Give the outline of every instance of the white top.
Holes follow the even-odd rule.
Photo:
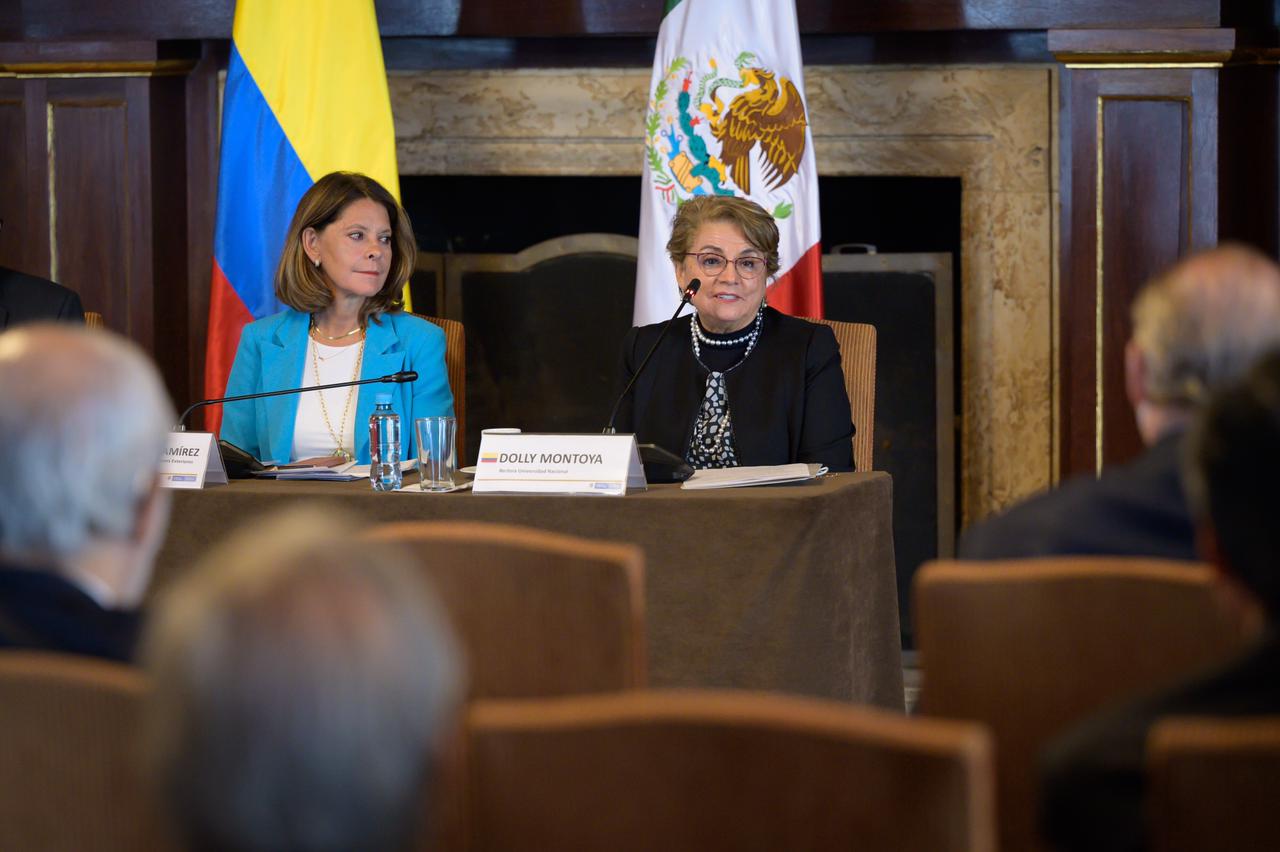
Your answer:
[[[342,446],[354,456],[355,438],[355,422],[359,387],[350,387],[300,393],[291,452],[291,461],[334,454],[337,446],[325,423],[321,405],[322,396],[334,432],[342,439]],[[310,387],[359,379],[357,364],[363,349],[363,342],[346,346],[331,346],[319,343],[309,335],[303,374],[299,386]],[[320,378],[317,382],[317,364]],[[343,421],[344,406],[347,415]]]

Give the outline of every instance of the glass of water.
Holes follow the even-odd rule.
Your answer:
[[[449,416],[416,418],[415,422],[420,488],[424,491],[450,491],[455,487],[454,476],[456,465],[456,418]]]

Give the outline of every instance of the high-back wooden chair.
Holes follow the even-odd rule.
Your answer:
[[[1148,741],[1149,808],[1147,813],[1153,852],[1203,852],[1207,850],[1229,850],[1233,852],[1272,852],[1280,848],[1280,824],[1275,815],[1276,792],[1280,789],[1280,716],[1245,719],[1174,718],[1161,721],[1153,729]]]
[[[855,464],[858,471],[874,470],[874,430],[876,375],[876,327],[869,324],[820,319],[808,320],[831,327],[839,344],[846,390],[850,399],[852,418],[856,429],[853,442]]]
[[[514,526],[473,522],[421,522],[391,523],[370,532],[374,539],[405,543],[417,552],[424,572],[444,606],[468,658],[470,696],[478,698],[536,697],[637,688],[646,683],[643,570],[643,552],[633,545],[605,543]]]
[[[990,741],[979,725],[912,718],[875,709],[802,698],[746,692],[637,692],[536,701],[476,702],[469,710],[466,754],[468,835],[474,850],[608,849],[613,850],[859,850],[863,852],[956,852],[994,849]]]
[[[1225,658],[1243,646],[1244,637],[1215,604],[1210,568],[1192,564],[1154,560],[1079,557],[997,562],[934,562],[922,567],[915,580],[916,634],[923,679],[919,707],[924,714],[985,722],[994,733],[997,759],[997,802],[1002,852],[1041,849],[1035,827],[1038,757],[1047,740],[1110,702],[1162,685]]]
[[[104,328],[104,320],[101,313],[92,311],[83,311],[85,327],[99,329]]]
[[[139,672],[118,664],[69,655],[8,650],[0,652],[0,850],[145,850],[170,848],[162,837],[158,815],[147,795],[140,764],[140,713],[146,683]]]
[[[456,422],[456,463],[460,466],[465,464],[466,385],[465,326],[457,320],[422,315],[418,315],[438,326],[446,333],[446,347],[445,358],[449,384],[453,397]],[[415,428],[412,424],[408,424],[408,428]]]

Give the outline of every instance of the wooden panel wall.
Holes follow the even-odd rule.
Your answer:
[[[55,280],[79,292],[85,309],[102,313],[107,327],[127,335],[156,356],[171,393],[179,403],[192,397],[196,367],[189,339],[192,325],[189,254],[208,240],[192,240],[189,227],[188,174],[211,169],[211,152],[188,152],[187,77],[195,62],[158,61],[154,53],[122,58],[120,45],[103,45],[104,61],[84,61],[85,44],[78,44],[53,64],[17,62],[0,47],[0,59],[16,76],[0,80],[0,203],[0,263]]]
[[[30,217],[30,199],[32,187],[27,177],[27,131],[26,112],[21,83],[13,80],[0,80],[0,182],[0,186],[5,189],[0,195],[0,258],[0,264],[11,268],[26,269],[36,264],[35,249],[31,245],[24,226]]]
[[[1142,449],[1125,389],[1123,350],[1130,334],[1129,305],[1142,283],[1186,252],[1215,244],[1218,237],[1218,62],[1183,60],[1165,53],[1157,63],[1144,53],[1140,56],[1110,56],[1106,62],[1067,63],[1062,83],[1062,234],[1060,320],[1060,474],[1087,472],[1133,457]],[[1079,48],[1079,32],[1071,35]]]
[[[128,96],[129,80],[71,79],[31,85],[33,90],[43,89],[48,144],[43,159],[48,170],[42,182],[49,187],[50,251],[49,276],[79,292],[84,308],[102,313],[106,326],[126,334],[148,348],[152,346],[152,324],[149,308],[152,292],[151,274],[144,257],[149,221],[148,208],[141,194],[146,163],[131,156],[130,122]]]
[[[1060,27],[1215,27],[1221,25],[1224,9],[1264,7],[1266,0],[1147,0],[873,0],[795,0],[801,33],[913,32],[955,30],[1043,30]],[[492,38],[654,35],[663,16],[663,0],[540,0],[535,5],[526,0],[376,0],[376,10],[384,37],[461,36]],[[229,39],[234,11],[234,0],[113,0],[87,4],[82,0],[44,0],[26,4],[22,16],[9,24],[0,14],[0,39]]]

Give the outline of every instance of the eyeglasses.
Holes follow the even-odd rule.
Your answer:
[[[720,254],[711,252],[697,253],[686,252],[685,256],[694,256],[697,260],[699,267],[703,274],[714,277],[723,273],[731,261],[727,258]],[[767,267],[765,259],[758,257],[748,256],[738,258],[731,262],[736,266],[737,272],[743,279],[755,279],[764,273]]]

